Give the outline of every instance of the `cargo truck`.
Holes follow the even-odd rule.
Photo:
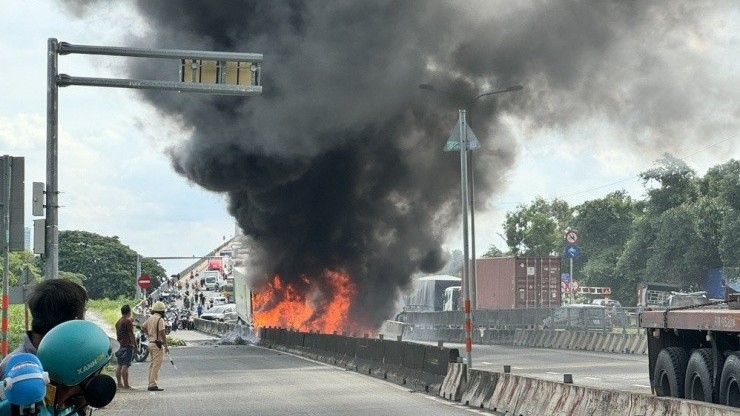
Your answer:
[[[206,290],[217,290],[219,286],[220,282],[221,276],[220,272],[216,270],[207,270],[203,272],[204,278],[204,286]]]
[[[238,318],[237,323],[252,326],[254,321],[253,318],[252,293],[246,275],[246,267],[234,267],[233,270],[234,302],[236,305],[236,311]]]
[[[476,260],[477,267],[475,297],[477,309],[509,309],[561,307],[562,290],[561,283],[561,257],[499,257],[497,258],[481,258]]]
[[[657,395],[709,402],[736,407],[740,407],[740,305],[738,293],[728,288],[725,300],[718,301],[703,305],[690,304],[685,306],[669,307],[663,310],[648,310],[640,314],[640,326],[646,330],[648,347],[648,365],[652,391]]]

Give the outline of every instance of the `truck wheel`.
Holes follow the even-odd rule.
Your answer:
[[[653,378],[653,382],[658,396],[668,396],[678,398],[684,398],[684,389],[686,369],[688,360],[688,356],[685,350],[679,347],[668,347],[661,350],[656,361]]]
[[[724,405],[736,407],[740,407],[740,352],[734,352],[727,357],[723,367],[720,379],[720,393],[719,402]]]
[[[686,371],[685,384],[684,390],[686,399],[708,402],[713,402],[713,382],[714,378],[713,371],[712,353],[710,348],[702,348],[694,351],[691,355],[689,359]]]

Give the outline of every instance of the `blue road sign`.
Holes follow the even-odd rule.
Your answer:
[[[575,258],[580,256],[581,254],[581,250],[578,246],[574,245],[568,245],[566,248],[565,253],[565,257],[568,258]]]
[[[561,281],[564,283],[570,283],[571,281],[571,277],[569,273],[562,273],[561,276]]]

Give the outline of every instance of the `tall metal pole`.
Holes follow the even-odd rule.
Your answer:
[[[143,298],[143,293],[141,288],[138,284],[138,280],[141,275],[142,271],[141,270],[141,266],[142,256],[138,254],[136,256],[136,275],[135,280],[137,281],[136,288],[136,295],[137,299],[139,299]]]
[[[48,41],[47,92],[47,149],[46,172],[46,216],[45,239],[45,279],[53,279],[58,277],[58,165],[58,87],[57,83],[58,69],[58,40],[51,37]]]
[[[9,260],[10,200],[11,184],[11,163],[12,158],[8,155],[4,155],[3,158],[4,175],[2,175],[4,179],[2,185],[4,191],[0,193],[3,197],[1,202],[3,207],[2,214],[3,228],[4,232],[2,236],[2,246],[4,262],[2,280],[2,322],[0,326],[2,334],[0,338],[0,349],[3,356],[7,356],[8,352],[8,314],[9,302],[8,300]]]
[[[468,371],[472,370],[472,329],[471,312],[470,289],[469,262],[469,255],[468,246],[469,242],[468,231],[468,177],[467,160],[468,152],[466,116],[466,110],[459,110],[460,147],[461,163],[461,189],[462,211],[463,239],[463,254],[464,258],[463,267],[463,276],[465,323],[466,338],[465,339],[467,364]]]
[[[570,265],[570,269],[569,274],[570,272],[571,286],[575,280],[574,281],[573,270],[573,260],[572,256],[569,260]],[[575,297],[573,292],[571,290],[571,302],[573,302]]]
[[[471,244],[471,253],[472,265],[470,282],[471,280],[471,304],[472,310],[477,310],[477,269],[475,233],[475,182],[474,153],[472,149],[470,149],[468,157],[469,164],[470,186],[469,198],[470,200],[470,222]],[[468,117],[468,124],[472,130],[472,104],[469,104],[467,109]],[[472,102],[474,103],[477,101],[478,97]]]

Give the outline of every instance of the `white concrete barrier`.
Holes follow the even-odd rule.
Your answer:
[[[460,401],[464,390],[467,384],[467,365],[462,363],[449,363],[447,373],[443,381],[439,391],[439,396],[452,401]]]
[[[471,370],[471,379],[462,395],[465,400],[461,403],[476,407],[481,407],[508,415],[527,416],[670,416],[737,416],[740,412],[735,408],[699,402],[660,397],[644,394],[597,389],[508,374]]]
[[[569,349],[618,353],[647,354],[647,336],[643,333],[632,334],[614,333],[607,333],[591,331],[545,330],[515,329],[512,345],[519,346],[545,348]]]

